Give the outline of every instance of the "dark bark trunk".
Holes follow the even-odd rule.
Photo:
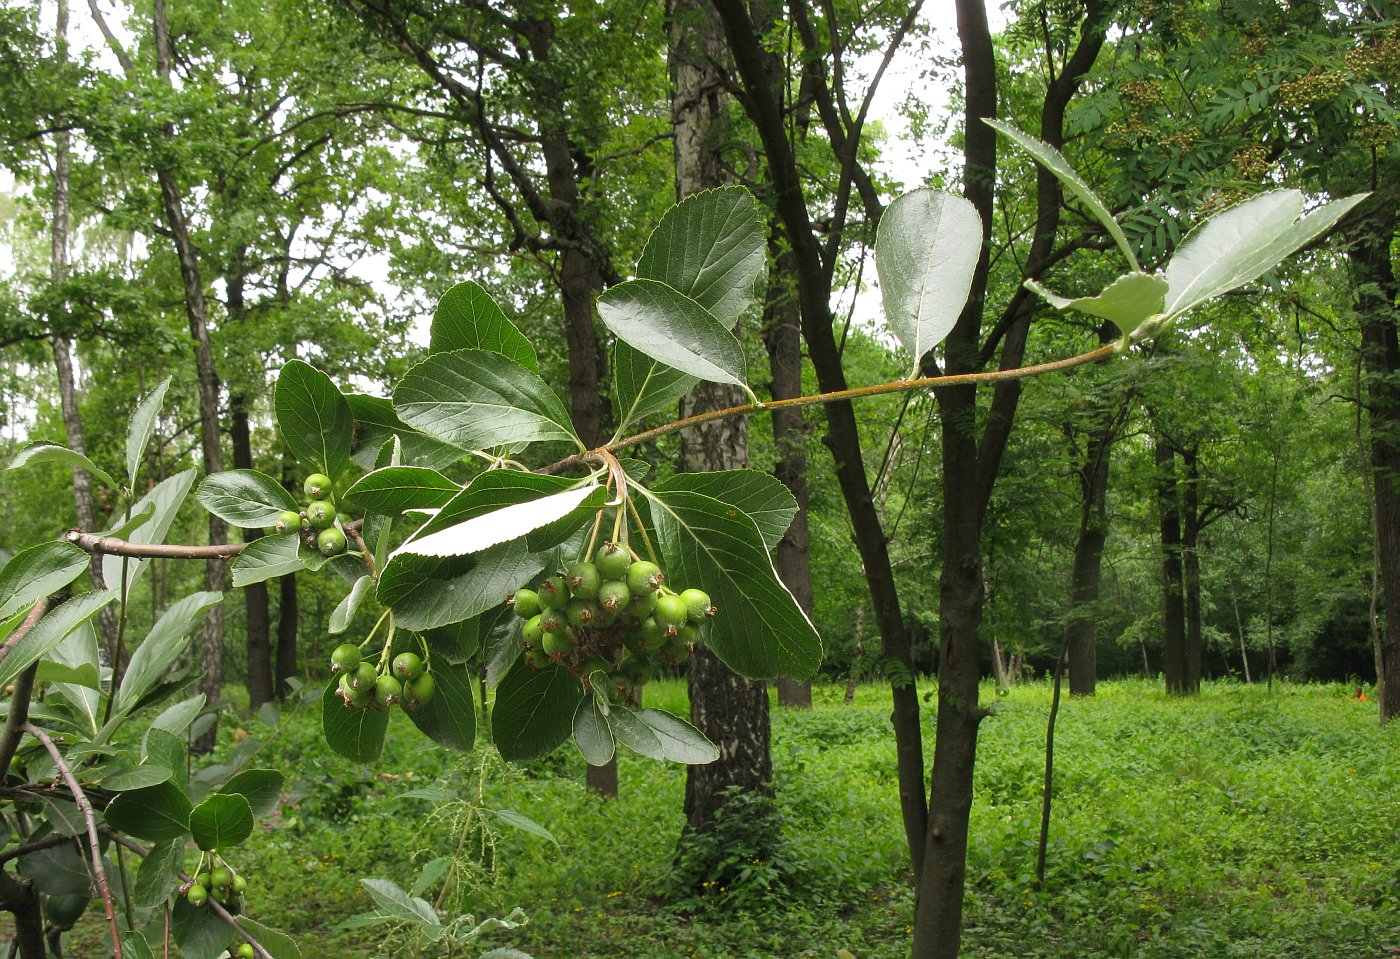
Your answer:
[[[244,588],[246,644],[247,685],[250,707],[255,710],[274,698],[271,657],[269,597],[266,582],[258,582]],[[235,469],[253,469],[253,462],[247,396],[240,393],[230,398],[231,440],[233,462]],[[251,543],[263,535],[259,529],[242,529],[242,538],[245,543]]]
[[[1153,441],[1157,472],[1156,489],[1162,569],[1163,637],[1163,669],[1167,693],[1178,694],[1188,693],[1182,553],[1180,500],[1176,475],[1176,453],[1170,442],[1160,435]]]
[[[1393,169],[1378,194],[1368,202],[1364,212],[1343,231],[1349,244],[1348,256],[1357,297],[1356,308],[1361,328],[1363,356],[1367,377],[1367,406],[1370,419],[1370,457],[1372,472],[1376,550],[1379,557],[1381,588],[1386,615],[1378,654],[1378,697],[1381,721],[1385,723],[1400,717],[1400,514],[1400,380],[1400,341],[1397,337],[1400,291],[1391,254],[1400,206],[1400,189],[1396,185]]]
[[[811,617],[813,596],[810,563],[810,536],[807,511],[806,444],[808,428],[800,408],[785,408],[774,411],[771,417],[776,459],[774,474],[793,495],[798,507],[792,523],[778,544],[777,567],[780,577],[806,614]],[[764,337],[769,359],[772,399],[801,396],[802,357],[801,350],[801,317],[797,301],[788,278],[796,272],[791,253],[777,251],[769,277],[764,327]],[[779,705],[795,708],[810,708],[812,704],[812,681],[780,678],[776,682]]]
[[[17,951],[19,959],[43,959],[47,956],[44,935],[44,919],[40,894],[29,879],[0,870],[0,909],[11,912],[15,921],[15,937],[13,946]]]
[[[182,194],[173,171],[162,161],[156,161],[156,171],[166,226],[176,250],[190,335],[194,345],[200,419],[200,432],[204,471],[207,476],[224,470],[219,410],[220,383],[213,362],[204,289],[196,249],[190,237]],[[204,620],[200,655],[201,673],[200,688],[210,703],[219,698],[223,676],[224,615],[221,603],[212,607]],[[167,22],[165,0],[153,0],[153,23],[158,74],[168,85],[173,54],[172,44]],[[226,562],[213,558],[206,563],[205,589],[220,592],[224,587]],[[227,543],[227,523],[210,512],[208,522],[210,545]],[[216,723],[195,744],[194,749],[203,752],[212,748],[218,731]],[[161,135],[169,142],[175,140],[174,128],[167,125]]]
[[[1183,508],[1182,548],[1185,630],[1185,692],[1193,694],[1200,692],[1203,648],[1203,636],[1201,612],[1199,541],[1200,531],[1199,486],[1199,468],[1196,448],[1192,447],[1182,453],[1185,481],[1181,499]]]
[[[285,699],[291,692],[287,680],[298,677],[298,641],[300,616],[297,580],[295,574],[289,574],[278,578],[279,590],[279,602],[277,636],[274,671],[275,678],[274,689],[279,699]],[[282,485],[295,495],[300,491],[294,461],[285,452],[282,467]]]
[[[691,698],[691,722],[721,749],[721,757],[710,764],[687,766],[684,805],[687,833],[706,831],[728,797],[726,790],[770,793],[772,774],[769,703],[765,684],[740,677],[718,660],[708,648],[696,647],[689,658],[688,681]]]

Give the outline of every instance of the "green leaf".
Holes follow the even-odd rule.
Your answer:
[[[19,858],[19,871],[26,877],[42,892],[49,896],[81,895],[92,899],[94,887],[88,864],[77,843],[66,843],[59,846],[27,854]]]
[[[420,896],[438,884],[451,869],[454,861],[444,857],[437,857],[425,863],[409,894],[415,896]],[[446,801],[453,801],[457,797],[453,796]]]
[[[192,698],[173,705],[162,712],[152,723],[151,728],[163,730],[177,736],[181,736],[199,714],[205,704],[205,697],[202,692]]]
[[[1036,281],[1028,279],[1024,285],[1059,310],[1073,309],[1113,322],[1124,335],[1130,334],[1149,318],[1159,315],[1163,312],[1168,283],[1162,275],[1139,273],[1128,273],[1117,278],[1097,296],[1069,299],[1055,294]]]
[[[253,816],[250,804],[245,797],[236,793],[214,793],[192,809],[189,818],[190,830],[196,843],[201,850],[223,853],[239,845],[250,836],[253,828]]]
[[[75,580],[88,566],[89,556],[83,549],[69,543],[49,542],[29,547],[17,553],[0,568],[0,620],[5,620],[30,607],[38,600],[53,594]]]
[[[117,597],[114,590],[101,590],[78,595],[51,610],[26,634],[13,646],[0,664],[0,689],[9,684],[30,666],[50,653],[71,632],[90,619]]]
[[[755,288],[766,266],[766,241],[760,205],[743,187],[723,187],[691,195],[668,210],[648,240],[637,266],[638,277],[663,283],[703,305],[725,328],[732,328],[754,301]]]
[[[637,717],[629,708],[614,704],[608,717],[608,721],[617,740],[639,754],[658,760],[665,758],[665,753],[660,739],[650,726]]]
[[[696,493],[679,491],[657,494],[646,491],[658,541],[671,582],[705,589],[720,612],[710,625],[709,644],[720,659],[740,674],[753,679],[789,676],[802,679],[813,674],[820,662],[822,651],[819,635],[775,572],[757,527],[749,517],[718,500]]]
[[[149,491],[128,509],[124,518],[135,517],[149,511],[150,519],[126,535],[127,541],[136,544],[154,544],[163,543],[195,478],[195,470],[189,469],[163,480]],[[104,554],[102,561],[104,580],[111,588],[118,589],[123,581],[123,569],[127,570],[125,598],[129,598],[137,582],[151,560]]]
[[[484,350],[500,354],[523,367],[537,373],[539,368],[535,350],[527,338],[515,327],[481,286],[470,280],[458,284],[447,291],[438,303],[430,329],[430,353],[441,353],[464,349]]]
[[[705,764],[715,761],[721,755],[718,747],[690,723],[666,711],[654,709],[640,709],[634,715],[652,729],[660,741],[665,758],[670,761],[692,765]]]
[[[184,897],[176,897],[171,912],[171,927],[174,939],[183,959],[221,959],[221,954],[235,941],[236,935],[234,928],[206,906],[197,908],[190,905]]]
[[[396,884],[389,880],[381,878],[362,878],[360,881],[381,909],[395,918],[412,924],[418,927],[439,926],[440,922],[430,904],[420,898],[410,897]]]
[[[358,763],[369,763],[378,758],[382,751],[390,713],[385,710],[347,706],[337,694],[337,682],[330,682],[322,696],[323,730],[327,743],[339,754]]]
[[[181,883],[179,874],[184,862],[184,840],[166,840],[154,845],[138,867],[134,888],[133,897],[136,905],[142,908],[152,908],[165,902]]]
[[[282,772],[270,769],[255,768],[241,771],[228,780],[218,791],[219,793],[240,795],[247,800],[254,817],[261,818],[271,815],[278,807],[286,778]]]
[[[682,491],[697,493],[716,499],[745,513],[753,520],[768,550],[773,551],[789,528],[798,508],[796,500],[786,486],[773,475],[749,469],[675,474],[652,488],[659,493]]]
[[[302,954],[296,942],[287,934],[271,928],[245,916],[239,916],[239,922],[243,927],[273,959],[301,959]]]
[[[463,350],[433,355],[408,371],[393,392],[393,405],[402,421],[435,437],[467,449],[482,449],[540,441],[566,440],[583,449],[561,400],[538,375],[496,353],[478,350]]]
[[[578,512],[596,512],[608,498],[606,489],[595,482],[560,492],[507,505],[473,517],[462,522],[424,535],[416,535],[391,555],[406,554],[435,557],[463,556],[479,553],[491,547],[520,538],[564,519]]]
[[[640,278],[613,286],[597,298],[597,309],[604,323],[613,334],[640,352],[668,366],[704,380],[732,384],[746,388],[745,361],[741,347],[730,330],[702,305],[665,284]]]
[[[98,643],[96,632],[89,622],[72,631],[39,662],[35,682],[53,682],[53,688],[72,706],[75,713],[81,717],[89,734],[95,736],[101,724],[101,685]]]
[[[328,628],[329,634],[336,635],[344,632],[349,626],[363,599],[373,584],[373,578],[366,574],[358,579],[353,585],[351,589],[332,612],[329,622]]]
[[[143,758],[147,762],[172,770],[172,777],[170,781],[181,787],[187,784],[188,780],[185,742],[180,736],[166,729],[154,726],[146,731],[143,743]]]
[[[375,596],[381,605],[392,607],[399,627],[420,631],[451,625],[479,615],[503,603],[514,590],[540,572],[546,564],[541,556],[529,550],[523,541],[513,541],[490,549],[475,557],[428,558],[404,555],[395,558],[383,569]]]
[[[436,688],[434,697],[417,709],[404,711],[417,728],[436,743],[447,748],[468,752],[474,748],[476,737],[476,710],[473,690],[475,671],[464,664],[458,665],[441,662],[435,656],[431,665]]]
[[[126,441],[126,461],[128,480],[132,489],[136,489],[136,481],[144,456],[146,448],[153,434],[156,421],[159,415],[172,378],[168,377],[154,389],[140,402],[130,418]]]
[[[27,465],[47,463],[56,463],[83,468],[95,479],[114,490],[120,492],[122,488],[111,475],[99,468],[85,455],[58,445],[45,443],[34,443],[22,449],[9,464],[8,469],[17,469]]]
[[[293,360],[285,365],[279,373],[274,396],[274,407],[279,429],[295,457],[308,472],[314,468],[335,478],[349,466],[354,420],[348,401],[326,374],[299,360]]]
[[[579,703],[573,719],[573,739],[580,753],[588,764],[601,767],[611,760],[615,753],[615,745],[613,735],[606,716],[602,712],[593,696],[585,696]]]
[[[1332,228],[1339,219],[1370,194],[1360,194],[1332,201],[1300,218],[1305,202],[1302,194],[1294,190],[1278,190],[1260,194],[1207,220],[1188,235],[1163,271],[1168,285],[1164,312],[1170,317],[1181,315],[1197,305],[1255,279]]]
[[[1141,272],[1140,267],[1125,234],[1106,206],[1060,153],[1053,147],[1041,140],[1025,133],[1007,123],[983,117],[983,122],[1007,136],[1048,170],[1075,196],[1083,203],[1088,211],[1102,224],[1118,246],[1134,272]]]
[[[250,469],[235,469],[209,475],[199,486],[196,493],[197,500],[210,512],[239,528],[265,528],[274,526],[283,511],[298,511],[300,505],[279,482],[266,474]]]
[[[179,839],[189,833],[192,805],[182,789],[171,781],[157,785],[121,793],[112,800],[105,812],[106,822],[115,829],[141,839],[156,842]]]
[[[393,514],[412,509],[439,509],[461,491],[462,487],[435,470],[422,467],[404,466],[393,466],[375,470],[362,477],[343,494],[343,498],[362,511]]]
[[[521,659],[497,685],[491,725],[494,741],[503,758],[512,761],[531,759],[548,753],[568,738],[572,730],[574,714],[584,693],[578,680],[561,667],[551,666],[536,672]]]
[[[560,843],[553,833],[532,819],[513,810],[488,808],[484,810],[502,823],[525,833],[548,841],[559,847]]]
[[[367,470],[387,465],[413,465],[440,470],[459,461],[464,454],[461,449],[428,436],[408,426],[397,416],[389,399],[363,394],[346,394],[356,421],[356,441],[354,457],[356,463]],[[378,454],[385,444],[398,439],[401,447],[400,463],[378,463]]]
[[[132,707],[159,682],[186,644],[186,639],[199,625],[207,611],[222,600],[222,594],[215,592],[197,592],[182,598],[166,609],[145,639],[135,650],[122,681],[116,704],[118,709],[124,711]]]
[[[299,534],[264,536],[247,545],[231,564],[233,587],[239,588],[279,576],[293,574],[304,568],[301,556],[301,544]]]
[[[678,401],[700,381],[698,377],[692,376],[661,363],[636,350],[619,339],[614,348],[614,383],[613,400],[620,429],[656,413],[675,413]]]
[[[875,246],[877,268],[886,320],[904,347],[913,355],[913,376],[917,374],[923,356],[947,337],[965,306],[982,246],[982,221],[975,208],[967,199],[930,189],[920,189],[902,195],[887,207],[880,219]]]
[[[119,933],[124,956],[128,959],[155,959],[145,935],[140,930],[122,929]]]
[[[157,785],[171,780],[173,771],[163,766],[152,764],[143,764],[126,768],[102,777],[101,784],[104,789],[116,792],[125,792]]]

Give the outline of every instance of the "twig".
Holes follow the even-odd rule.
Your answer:
[[[120,934],[117,925],[112,899],[103,864],[96,823],[90,802],[52,739],[42,730],[27,721],[23,726],[23,730],[38,739],[45,747],[65,780],[86,823],[91,850],[93,866],[104,907],[105,915],[110,927],[115,959],[123,959]]]
[[[275,959],[237,920],[236,918],[211,896],[204,904],[235,930],[235,932],[253,947],[259,959]],[[126,837],[114,833],[111,837],[114,841],[125,847],[144,859],[150,852]],[[182,871],[177,872],[183,882],[192,882],[194,878]]]
[[[6,640],[0,647],[0,663],[5,658],[24,636],[34,628],[42,617],[48,610],[50,599],[46,597],[37,602],[25,619]]]
[[[10,701],[10,709],[3,730],[0,734],[0,783],[7,777],[10,766],[22,737],[23,727],[28,722],[28,714],[38,665],[37,661],[16,677]],[[45,597],[38,601],[25,619],[0,650],[0,662],[17,642],[36,625],[48,609],[49,598]]]
[[[133,543],[123,540],[84,532],[78,529],[70,529],[62,539],[92,553],[147,558],[169,558],[188,559],[229,558],[236,556],[243,550],[246,544],[238,543],[219,545],[176,545]]]
[[[43,839],[9,849],[0,854],[0,865],[13,859],[46,849],[73,842],[73,837],[62,834],[53,834]]]

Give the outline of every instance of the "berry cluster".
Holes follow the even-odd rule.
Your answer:
[[[340,674],[338,693],[347,707],[388,708],[399,703],[405,710],[416,710],[433,698],[436,682],[424,658],[413,652],[401,652],[390,662],[382,654],[377,664],[363,659],[359,647],[348,643],[335,648],[331,658],[331,671]]]
[[[306,479],[303,490],[308,502],[301,512],[286,510],[279,515],[274,529],[279,533],[298,532],[309,548],[318,550],[323,556],[332,557],[345,553],[349,544],[343,527],[353,519],[345,512],[338,512],[335,504],[331,479],[324,474],[316,473]]]
[[[701,638],[699,626],[717,611],[704,591],[691,587],[677,593],[666,585],[664,573],[656,563],[636,558],[624,544],[604,543],[592,559],[571,564],[564,573],[545,577],[532,589],[517,589],[511,600],[516,615],[523,620],[519,631],[527,663],[537,670],[551,663],[563,666],[587,685],[596,672],[607,676],[607,694],[613,702],[638,705],[640,688],[651,678],[656,664],[675,665]]]
[[[233,915],[241,913],[243,906],[243,896],[249,885],[244,877],[235,873],[227,863],[215,855],[212,859],[211,868],[207,871],[202,868],[203,862],[201,857],[201,869],[182,892],[191,907],[202,907],[211,897]]]

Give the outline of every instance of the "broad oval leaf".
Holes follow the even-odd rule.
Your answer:
[[[171,912],[171,931],[183,959],[219,959],[236,938],[236,931],[223,919],[206,906],[197,908],[190,905],[184,896],[176,896]]]
[[[293,574],[304,568],[301,556],[300,536],[293,534],[260,537],[245,547],[231,565],[232,580],[234,588],[239,588],[279,576]]]
[[[615,344],[613,358],[614,389],[613,402],[620,430],[650,415],[661,413],[675,414],[678,401],[700,381],[698,377],[693,376],[659,362],[633,348],[619,339]]]
[[[355,762],[368,763],[378,758],[382,751],[389,718],[389,710],[347,706],[337,694],[337,682],[330,682],[322,696],[323,730],[327,742],[335,752]]]
[[[274,526],[283,511],[298,511],[300,505],[279,482],[266,474],[250,469],[235,469],[212,474],[203,480],[196,491],[197,500],[210,512],[239,528],[262,528]]]
[[[1155,274],[1129,273],[1119,277],[1096,296],[1070,299],[1055,294],[1034,280],[1026,280],[1024,285],[1059,310],[1073,309],[1111,321],[1125,335],[1131,334],[1142,323],[1163,312],[1168,286],[1165,277]]]
[[[694,193],[669,209],[649,238],[637,266],[637,277],[661,282],[701,304],[724,325],[731,329],[754,301],[756,287],[766,265],[766,238],[759,204],[752,194],[742,187],[730,186]]]
[[[485,449],[514,444],[564,439],[583,449],[560,398],[538,375],[496,353],[479,350],[461,350],[433,355],[408,371],[393,392],[393,406],[399,417],[410,426],[464,449]]]
[[[343,498],[361,510],[393,514],[412,509],[435,509],[443,507],[463,488],[434,469],[410,466],[391,466],[374,470],[359,479],[343,494]]]
[[[642,709],[635,712],[636,717],[649,726],[659,739],[666,759],[675,762],[694,765],[711,763],[720,757],[720,749],[690,723],[666,711],[655,709]]]
[[[302,361],[294,360],[285,365],[279,373],[274,395],[274,408],[279,429],[288,445],[303,468],[319,470],[335,478],[349,466],[354,422],[348,401],[327,375]]]
[[[658,760],[666,758],[661,741],[653,729],[639,718],[628,708],[621,706],[614,706],[609,713],[608,721],[617,740],[639,754]]]
[[[262,818],[272,814],[278,806],[285,781],[285,777],[282,772],[270,769],[255,768],[241,771],[228,780],[217,792],[227,794],[235,794],[243,797],[248,803],[255,818]]]
[[[173,379],[169,376],[140,402],[130,418],[126,441],[126,463],[129,483],[134,490],[147,445],[154,432],[155,423],[159,415],[168,389]]]
[[[703,380],[746,386],[744,356],[741,348],[731,331],[700,303],[662,283],[651,280],[637,279],[613,286],[597,298],[597,309],[605,324],[613,334],[640,352],[670,367]]]
[[[34,443],[22,449],[9,464],[9,469],[17,469],[27,465],[45,463],[59,463],[84,469],[95,479],[112,489],[120,492],[122,488],[110,474],[96,466],[87,456],[62,446],[46,443]]]
[[[496,303],[478,283],[468,280],[454,286],[445,293],[437,305],[430,328],[429,350],[432,354],[465,349],[483,350],[498,353],[534,372],[539,372],[537,355],[529,340],[515,327]]]
[[[259,943],[272,959],[301,959],[302,954],[296,942],[287,934],[269,927],[242,915],[238,920],[244,928]]]
[[[432,672],[436,685],[435,695],[426,703],[406,713],[415,726],[433,741],[444,747],[465,752],[474,749],[476,737],[476,710],[473,689],[475,680],[474,671],[465,665],[445,663],[434,657]]]
[[[967,199],[928,189],[919,189],[898,197],[882,214],[875,245],[876,262],[886,320],[904,347],[912,353],[915,376],[923,356],[947,337],[965,306],[982,245],[982,223],[977,211]]]
[[[586,696],[580,702],[573,718],[573,738],[576,746],[586,762],[594,766],[603,766],[611,760],[615,753],[615,744],[612,732],[607,719],[592,696]]]
[[[17,553],[0,568],[0,620],[7,619],[44,597],[51,595],[75,580],[88,567],[89,555],[74,544],[50,542],[29,547]]]
[[[135,904],[142,908],[152,908],[165,902],[181,883],[179,873],[184,865],[184,842],[172,839],[160,842],[152,847],[138,868],[133,893]]]
[[[222,853],[240,844],[250,836],[253,828],[253,816],[250,804],[244,796],[236,793],[215,793],[204,800],[191,811],[189,819],[190,830],[196,843],[202,850]]]
[[[120,831],[141,839],[156,842],[179,839],[189,833],[192,805],[183,790],[172,782],[168,781],[158,785],[121,793],[110,802],[104,814],[107,824]]]
[[[768,550],[774,551],[797,513],[798,505],[790,490],[773,475],[750,469],[678,473],[651,488],[658,493],[683,490],[705,495],[737,508],[753,520]]]
[[[574,714],[584,693],[578,680],[561,667],[550,666],[536,672],[520,659],[496,688],[494,707],[490,718],[493,740],[504,759],[518,761],[545,755],[566,740],[572,731]]]
[[[1190,232],[1164,270],[1168,288],[1164,313],[1173,318],[1197,305],[1257,278],[1333,227],[1340,218],[1370,194],[1360,194],[1332,201],[1300,218],[1305,203],[1303,195],[1294,189],[1265,192],[1218,214]]]
[[[156,785],[169,781],[172,777],[172,770],[156,764],[142,764],[123,769],[102,777],[101,782],[102,788],[115,792],[124,792]]]
[[[708,592],[719,612],[710,625],[709,644],[720,659],[741,675],[758,680],[786,676],[802,679],[814,673],[821,660],[822,646],[816,630],[779,579],[753,520],[737,509],[709,496],[679,490],[662,494],[645,491],[668,574],[674,582],[696,586]]]
[[[390,465],[415,465],[435,469],[442,469],[460,460],[465,451],[425,434],[405,424],[394,411],[392,403],[389,399],[365,394],[349,393],[346,397],[354,416],[356,427],[353,457],[356,464],[367,470]],[[379,462],[381,451],[394,440],[398,440],[399,458],[396,462]]]

